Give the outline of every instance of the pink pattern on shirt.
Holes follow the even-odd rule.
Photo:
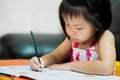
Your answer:
[[[73,51],[72,51],[70,59],[70,61],[74,61],[73,56]]]
[[[91,55],[92,55],[90,50],[86,50],[86,56],[88,61],[90,61],[90,59]]]
[[[76,53],[75,61],[79,61],[80,59],[80,52]]]

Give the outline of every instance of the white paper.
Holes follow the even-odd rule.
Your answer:
[[[26,76],[32,78],[36,80],[120,80],[120,77],[116,76],[112,76],[111,74],[111,76],[107,76],[93,75],[86,74],[70,71],[55,70],[50,70],[46,68],[45,67],[43,72],[32,71],[28,65],[26,66],[1,66],[0,69],[0,73],[4,73],[14,75],[19,76],[23,75],[21,76]]]

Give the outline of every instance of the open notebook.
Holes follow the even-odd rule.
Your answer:
[[[112,76],[107,76],[93,75],[85,74],[71,71],[67,71],[55,70],[50,70],[46,68],[45,67],[43,72],[32,71],[28,65],[26,66],[1,66],[0,69],[0,74],[3,73],[5,74],[17,76],[17,77],[22,76],[28,77],[36,80],[120,80],[120,77],[111,75]]]

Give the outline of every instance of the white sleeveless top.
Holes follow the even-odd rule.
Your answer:
[[[71,57],[71,61],[88,61],[97,60],[98,58],[98,52],[97,54],[95,47],[96,49],[96,44],[92,44],[88,50],[85,50],[77,48],[78,47],[78,43],[76,42],[74,42],[74,47],[73,48]]]

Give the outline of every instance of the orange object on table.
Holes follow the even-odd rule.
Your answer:
[[[17,77],[13,76],[13,77],[2,75],[0,75],[0,80],[34,80],[34,79],[22,77]]]
[[[115,75],[120,76],[120,61],[116,61],[116,70]]]
[[[7,59],[5,60],[0,60],[0,66],[11,66],[24,65],[29,65],[29,61],[31,60],[27,59]]]

